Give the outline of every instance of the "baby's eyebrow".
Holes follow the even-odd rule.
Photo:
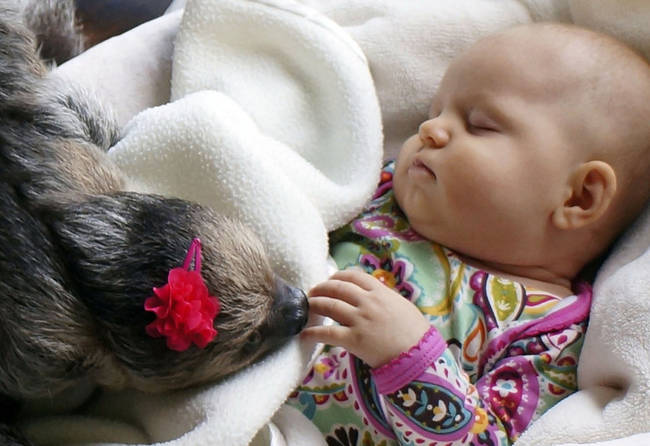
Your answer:
[[[488,100],[483,100],[477,101],[477,105],[470,108],[470,113],[475,111],[480,113],[484,115],[489,119],[494,121],[498,123],[505,123],[511,121],[512,117],[505,111],[503,106],[498,102],[500,101],[494,99]]]

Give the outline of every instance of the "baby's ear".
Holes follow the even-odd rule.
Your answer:
[[[596,221],[605,213],[611,204],[617,188],[617,184],[615,172],[609,164],[602,161],[589,161],[579,166],[574,172],[570,182],[567,186],[567,192],[565,201],[555,209],[552,215],[552,222],[560,229],[578,229]]]

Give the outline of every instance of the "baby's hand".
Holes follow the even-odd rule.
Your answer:
[[[303,330],[302,336],[310,340],[343,347],[374,368],[381,366],[418,343],[430,326],[427,321],[416,306],[372,276],[358,270],[346,270],[335,273],[330,279],[315,286],[309,293],[310,311],[320,315],[330,317],[341,325],[317,326],[309,327]]]

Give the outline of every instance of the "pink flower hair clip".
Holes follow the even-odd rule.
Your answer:
[[[214,319],[220,311],[220,304],[218,298],[210,295],[201,275],[201,243],[198,238],[194,238],[189,248],[182,267],[173,268],[169,271],[168,282],[163,287],[153,287],[154,295],[146,299],[144,303],[144,310],[153,312],[157,318],[145,327],[147,334],[152,337],[166,337],[167,348],[177,351],[184,351],[193,343],[202,349],[217,336],[217,331],[213,325]],[[194,270],[189,270],[192,260],[194,260]]]

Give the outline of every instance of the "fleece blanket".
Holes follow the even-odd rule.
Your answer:
[[[131,189],[175,195],[203,202],[249,223],[266,242],[276,268],[290,280],[306,288],[326,276],[326,232],[354,214],[373,186],[380,158],[393,156],[402,141],[426,115],[429,101],[446,66],[457,53],[483,35],[512,25],[538,20],[571,21],[615,34],[650,55],[649,6],[644,0],[607,1],[585,0],[440,0],[435,2],[374,0],[218,0],[189,0],[183,14],[183,1],[176,0],[174,12],[91,49],[52,73],[89,87],[115,108],[119,122],[125,124],[123,139],[109,153],[132,177]],[[309,423],[281,402],[301,377],[312,347],[294,341],[266,360],[221,383],[171,394],[149,395],[132,392],[105,394],[86,403],[80,411],[25,420],[24,427],[37,444],[54,444],[285,445],[317,445],[323,443]],[[547,413],[522,436],[518,445],[591,444],[626,446],[650,443],[648,395],[650,365],[647,338],[649,284],[647,280],[650,224],[647,214],[616,248],[595,282],[594,312],[579,370],[580,391]],[[386,141],[381,151],[381,125]]]

